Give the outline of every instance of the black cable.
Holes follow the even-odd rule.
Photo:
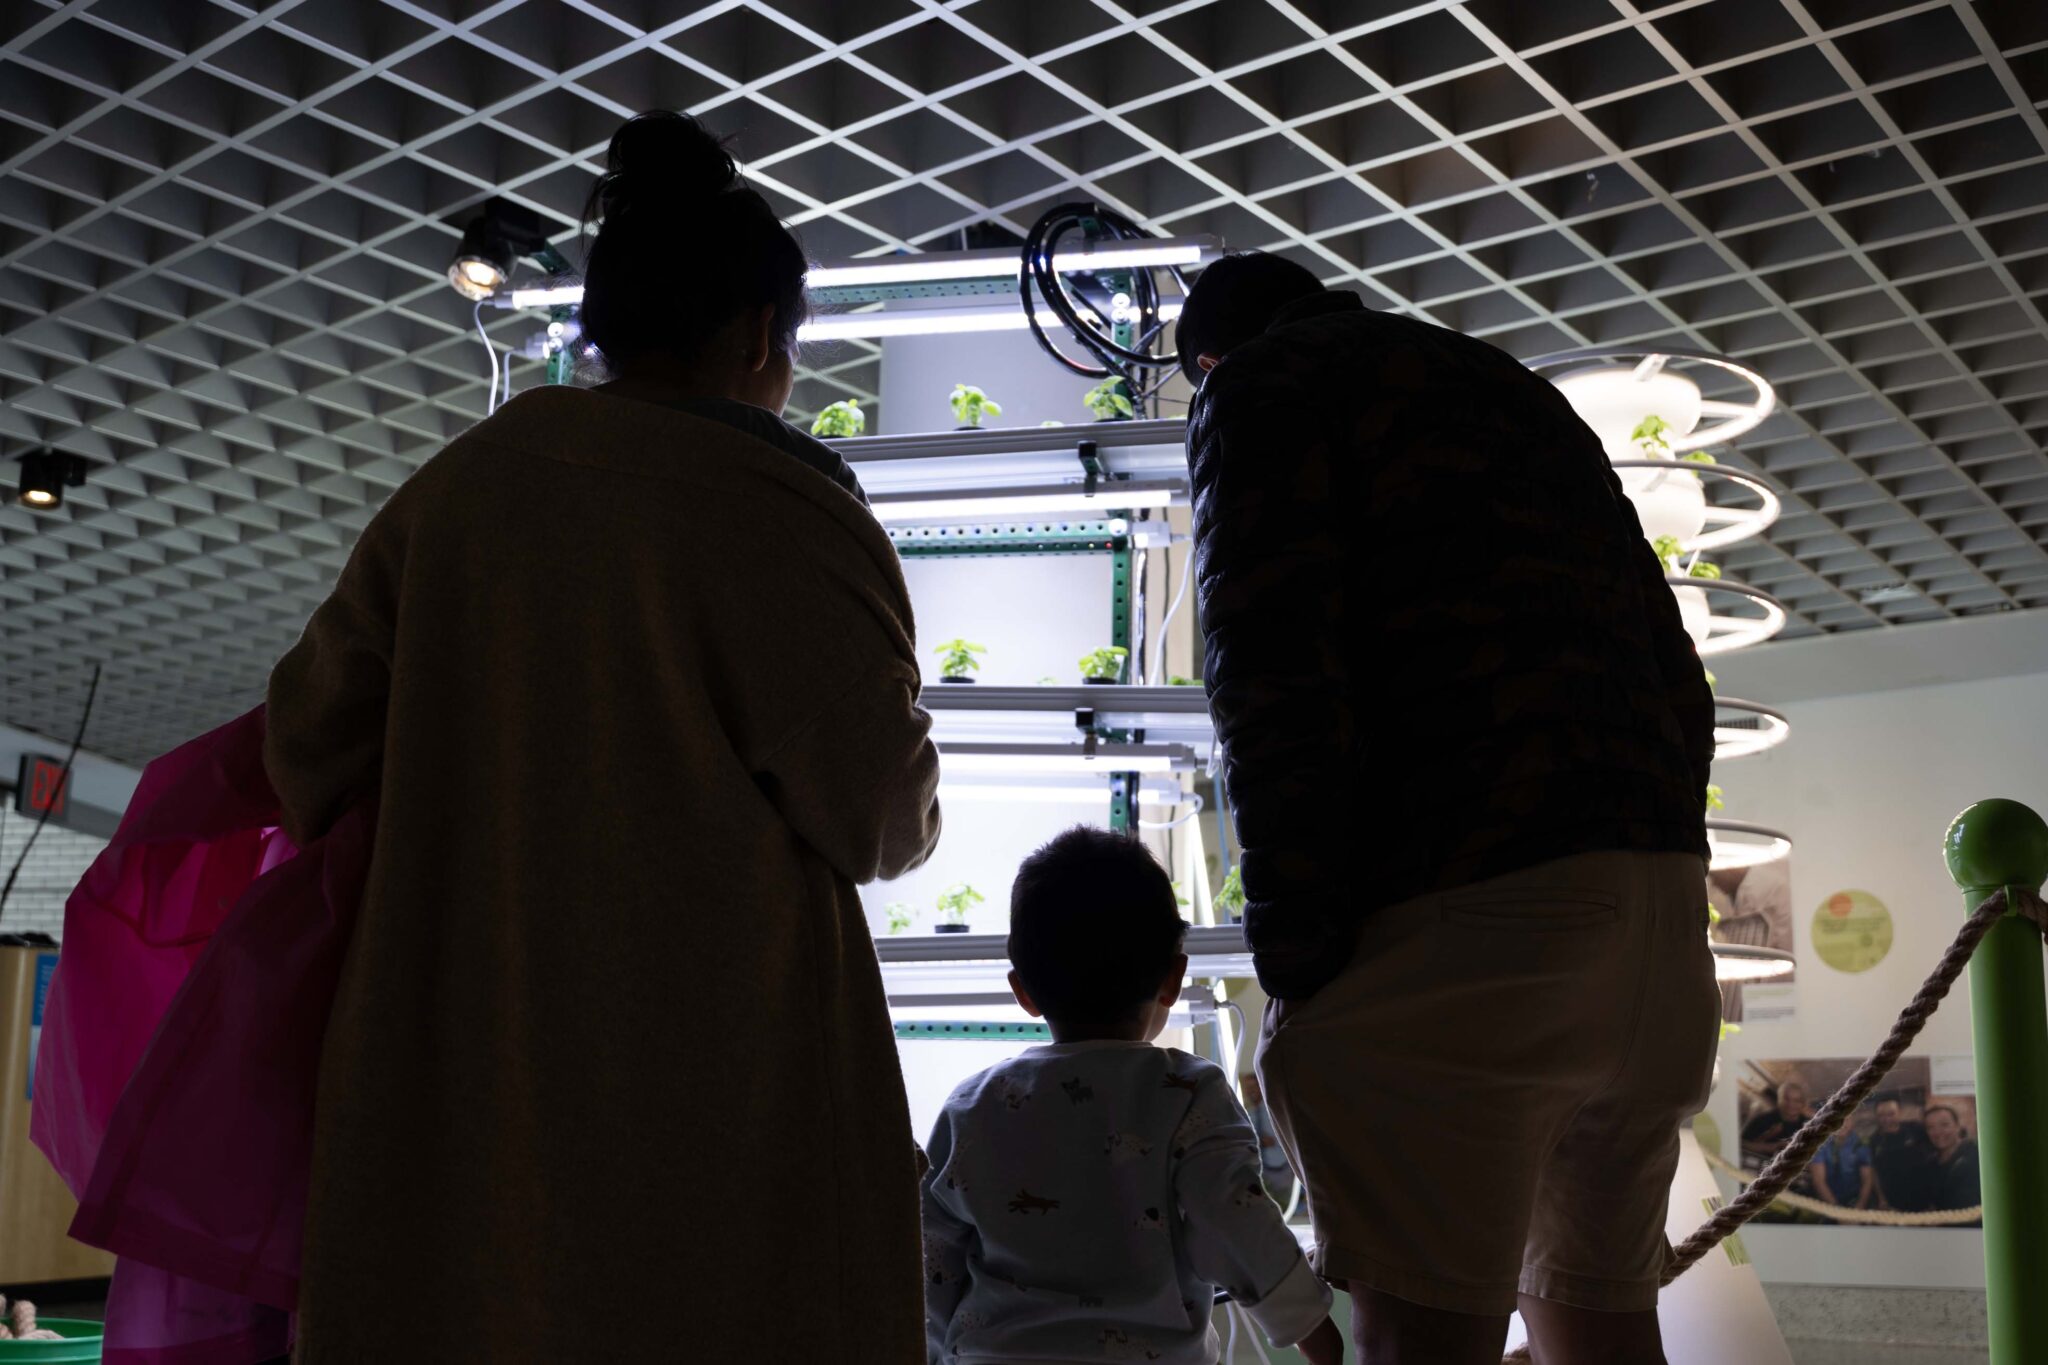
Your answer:
[[[1095,203],[1075,202],[1056,206],[1041,216],[1025,238],[1019,277],[1019,296],[1031,333],[1048,355],[1077,374],[1094,379],[1121,378],[1135,392],[1142,387],[1132,381],[1137,370],[1178,366],[1177,354],[1154,354],[1149,348],[1164,326],[1158,318],[1159,294],[1152,267],[1131,267],[1130,303],[1146,328],[1136,348],[1124,348],[1097,326],[1084,321],[1075,296],[1105,325],[1113,307],[1107,298],[1088,298],[1088,285],[1077,282],[1072,290],[1053,265],[1060,238],[1079,230],[1092,241],[1147,241],[1156,240],[1128,219]],[[1037,318],[1034,289],[1096,363],[1089,364],[1071,358],[1056,347]],[[1185,294],[1188,285],[1177,267],[1165,267]]]
[[[83,741],[101,677],[101,665],[95,664],[81,718],[65,760],[59,782],[58,795],[68,801],[72,768]],[[0,914],[4,914],[5,906],[29,854],[58,803],[54,796],[45,806],[0,890]]]

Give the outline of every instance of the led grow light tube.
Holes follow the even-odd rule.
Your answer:
[[[1194,771],[1196,764],[1193,750],[1186,745],[1130,744],[1098,744],[1092,756],[1080,746],[1055,747],[1002,744],[940,742],[941,773],[1064,774],[1162,773]]]
[[[1021,309],[917,309],[893,312],[877,311],[836,315],[812,320],[801,325],[797,334],[800,342],[979,333],[1026,330],[1027,320]],[[1157,310],[1161,321],[1171,321],[1180,315],[1182,304],[1169,303]],[[1048,310],[1036,310],[1036,318],[1041,326],[1064,326],[1060,319]]]
[[[925,259],[914,256],[845,265],[813,267],[806,277],[811,290],[971,279],[1014,278],[1019,273],[1020,259],[1012,253],[988,258]],[[1164,243],[1155,245],[1109,247],[1090,251],[1055,255],[1053,269],[1062,273],[1199,265],[1204,248],[1194,243]]]
[[[870,493],[871,507],[876,518],[884,523],[956,518],[982,520],[1053,514],[1102,514],[1110,510],[1162,509],[1185,497],[1183,490],[1170,483],[1128,481],[1099,483],[1092,494],[1073,484],[1071,491],[1039,488],[1002,488],[934,496],[928,493],[900,494]]]
[[[891,312],[881,310],[815,318],[800,325],[797,336],[800,343],[910,336],[962,334],[1025,330],[1028,324],[1021,309],[982,308],[978,309],[921,309]],[[513,309],[534,309],[579,305],[584,294],[581,285],[514,290],[487,301],[489,306]],[[1175,320],[1183,310],[1181,302],[1163,304],[1156,314],[1161,321]],[[1036,310],[1040,326],[1062,326],[1061,320],[1050,310]]]
[[[1715,943],[1710,946],[1714,958],[1716,980],[1720,983],[1743,982],[1760,982],[1780,979],[1793,975],[1796,965],[1793,955],[1787,951],[1745,945]]]
[[[941,797],[948,800],[1056,804],[1099,803],[1109,796],[1107,785],[1055,785],[1037,786],[1026,784],[953,782],[942,780],[938,789]],[[1169,787],[1143,787],[1138,794],[1140,803],[1146,805],[1169,806],[1188,803],[1193,794]]]
[[[581,285],[517,289],[502,297],[502,301],[493,300],[494,305],[514,309],[539,308],[580,304],[584,291]]]

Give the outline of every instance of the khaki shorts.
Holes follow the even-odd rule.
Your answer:
[[[1704,866],[1687,854],[1601,853],[1577,856],[1372,913],[1346,971],[1310,1000],[1268,1006],[1257,1071],[1283,1144],[1303,1180],[1316,1234],[1312,1265],[1330,1281],[1355,1281],[1415,1304],[1472,1315],[1507,1315],[1520,1292],[1593,1310],[1638,1311],[1654,1308],[1668,1245],[1663,1234],[1681,1121],[1703,1108],[1711,1082],[1719,1004],[1709,943]]]

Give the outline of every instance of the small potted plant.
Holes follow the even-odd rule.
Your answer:
[[[907,931],[915,920],[915,912],[909,904],[901,902],[891,902],[884,909],[888,934],[893,936]]]
[[[1671,469],[1631,469],[1619,471],[1626,492],[1634,504],[1646,535],[1654,540],[1666,537],[1682,541],[1698,535],[1705,526],[1706,494],[1697,474]],[[1630,436],[1643,460],[1674,462],[1669,439],[1669,423],[1656,414],[1649,414],[1635,427]]]
[[[1087,391],[1083,399],[1084,404],[1097,421],[1129,419],[1135,417],[1135,408],[1127,392],[1127,387],[1121,377],[1111,376]]]
[[[811,426],[811,434],[824,439],[831,439],[858,436],[865,430],[865,415],[855,399],[843,399],[830,404],[818,413]]]
[[[1232,866],[1214,896],[1214,906],[1220,914],[1233,921],[1242,919],[1246,904],[1246,899],[1239,866]]]
[[[936,902],[940,920],[934,927],[937,933],[968,933],[967,916],[973,906],[984,902],[986,898],[967,883],[961,882],[954,885],[939,895]]]
[[[1092,685],[1106,685],[1118,683],[1121,679],[1129,652],[1124,646],[1108,646],[1091,651],[1080,659],[1079,666],[1085,683]]]
[[[1168,685],[1175,687],[1198,687],[1203,685],[1202,680],[1177,674],[1170,674],[1168,678]]]
[[[934,652],[941,656],[941,682],[951,684],[970,684],[977,681],[968,674],[980,668],[979,656],[987,652],[984,646],[956,638],[938,646]]]
[[[980,427],[985,416],[1000,416],[1002,411],[1000,405],[988,397],[980,387],[956,383],[948,400],[960,429],[974,429]]]
[[[1683,564],[1684,553],[1677,538],[1666,535],[1654,538],[1652,546],[1668,576],[1679,576],[1702,581],[1716,581],[1722,576],[1719,567],[1696,556]],[[1682,624],[1697,648],[1705,644],[1711,632],[1711,608],[1705,591],[1696,587],[1672,585],[1679,606]]]

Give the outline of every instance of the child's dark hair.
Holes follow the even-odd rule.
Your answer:
[[[797,329],[809,316],[803,281],[808,267],[800,244],[761,195],[743,183],[723,142],[686,114],[655,110],[623,123],[609,143],[605,174],[599,178],[584,209],[584,226],[598,229],[586,257],[580,318],[585,337],[615,370],[650,352],[667,351],[688,357],[702,348],[741,311],[774,306],[773,342],[794,355]]]
[[[1183,943],[1186,930],[1172,882],[1152,854],[1136,839],[1094,827],[1078,826],[1059,835],[1025,859],[1012,886],[1007,955],[1026,990],[1047,1017],[1071,1025],[1106,1025],[1128,1020],[1155,995]]]
[[[1222,355],[1265,331],[1283,307],[1299,299],[1320,293],[1324,287],[1310,270],[1285,257],[1256,250],[1227,254],[1204,269],[1192,287],[1176,324],[1175,345],[1185,377],[1198,388],[1204,378],[1198,362],[1201,354]]]

